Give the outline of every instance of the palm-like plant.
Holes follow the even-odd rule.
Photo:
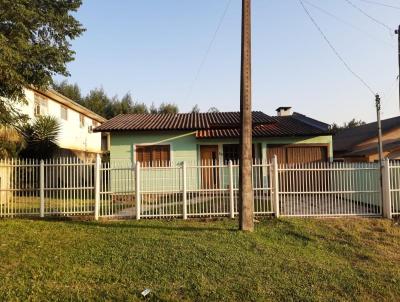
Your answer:
[[[27,147],[23,151],[21,154],[24,157],[34,158],[38,158],[42,159],[51,157],[58,148],[58,137],[60,133],[61,127],[59,121],[55,118],[51,116],[40,116],[35,119],[33,123],[26,125],[23,130],[23,134],[27,143]]]

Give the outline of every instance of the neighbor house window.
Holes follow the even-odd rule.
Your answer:
[[[170,159],[170,145],[154,145],[152,146],[136,146],[136,160],[141,163],[145,166],[168,166]]]
[[[84,117],[85,116],[81,114],[79,115],[80,121],[80,127],[83,128],[85,124]]]
[[[38,116],[47,114],[48,112],[48,105],[47,98],[46,100],[43,96],[36,94],[35,93],[34,100],[34,116]]]
[[[61,105],[60,116],[61,114],[61,119],[66,120],[68,120],[68,108],[65,106]]]

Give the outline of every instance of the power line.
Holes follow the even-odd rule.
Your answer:
[[[374,22],[380,25],[389,30],[390,34],[393,35],[393,29],[389,26],[383,22],[379,20],[372,16],[356,5],[351,1],[349,0],[343,0],[345,1],[355,9],[359,11],[362,14],[373,21]]]
[[[400,7],[398,6],[396,6],[388,4],[375,1],[367,0],[358,0],[360,1],[371,4],[385,7],[389,8],[396,9],[400,10]]]
[[[191,85],[190,86],[188,94],[186,100],[187,98],[188,101],[192,94],[195,85],[203,68],[205,63],[207,60],[209,54],[216,39],[218,33],[222,25],[228,11],[231,4],[232,0],[228,0],[226,4],[225,8],[220,18],[217,26],[215,32],[214,32],[209,44],[198,68],[193,81]]]
[[[302,0],[298,0],[306,14],[327,43],[331,49],[337,57],[343,64],[348,71],[354,76],[375,96],[375,93],[368,83],[350,67],[350,66],[344,59],[330,41],[325,34],[314,18],[313,18],[311,14],[307,8],[304,4]]]
[[[321,12],[329,16],[337,21],[342,23],[360,32],[374,40],[378,41],[378,42],[386,44],[392,48],[396,47],[395,46],[395,45],[390,43],[371,34],[367,31],[335,15],[323,8],[307,0],[302,0],[308,5]]]

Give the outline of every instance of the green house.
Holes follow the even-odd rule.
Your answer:
[[[94,130],[98,132],[110,132],[110,154],[111,162],[120,161],[142,162],[147,165],[164,165],[168,162],[178,163],[183,161],[200,164],[207,162],[216,162],[225,163],[231,160],[238,161],[239,153],[240,117],[238,112],[219,112],[215,113],[189,113],[167,114],[122,114],[106,122]],[[299,163],[323,161],[330,161],[332,157],[332,137],[328,129],[328,125],[298,113],[291,113],[291,107],[279,107],[277,116],[269,116],[261,112],[253,112],[253,157],[258,160],[268,160],[276,154],[280,163]]]
[[[182,167],[182,163],[186,162],[189,168],[186,182],[189,190],[210,190],[222,188],[229,189],[229,175],[228,166],[229,162],[237,163],[239,158],[240,112],[218,112],[214,113],[145,114],[122,114],[97,127],[94,131],[110,133],[110,160],[112,167],[121,164],[141,162],[142,169],[141,184],[142,190],[149,192],[159,191],[168,192],[182,189],[182,174],[181,169],[172,167]],[[277,116],[270,116],[260,112],[253,112],[253,157],[256,162],[268,163],[276,154],[280,163],[299,163],[324,162],[332,160],[332,137],[328,129],[328,125],[298,113],[292,113],[290,107],[279,107],[277,111]],[[253,172],[254,186],[268,187],[269,173],[265,167],[254,167]],[[127,192],[134,190],[134,187],[122,188],[120,177],[117,173],[123,172],[115,170],[111,175],[112,191]],[[238,188],[238,165],[233,168],[235,182],[233,186]]]

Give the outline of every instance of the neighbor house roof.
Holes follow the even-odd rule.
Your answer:
[[[216,138],[239,137],[240,133],[240,112],[218,112],[216,113],[189,113],[167,114],[122,114],[108,121],[95,129],[98,132],[129,131],[170,131],[177,130],[196,131],[196,138]],[[253,136],[259,137],[298,136],[315,136],[319,135],[330,134],[328,130],[320,126],[312,125],[312,123],[303,121],[295,116],[271,117],[259,111],[252,112],[253,126]]]
[[[106,119],[85,107],[65,96],[52,89],[49,89],[45,91],[41,91],[32,87],[28,88],[32,90],[36,93],[42,94],[43,95],[47,97],[80,113],[98,122],[103,123],[107,120]]]
[[[378,147],[376,143],[370,145],[365,148],[348,152],[348,153],[345,154],[348,156],[356,156],[354,157],[361,156],[377,154],[378,150]],[[400,141],[390,141],[388,142],[383,142],[382,145],[384,151],[387,152],[392,152],[396,150],[400,149]]]
[[[373,138],[377,137],[378,133],[377,126],[377,122],[371,123],[356,127],[347,129],[341,131],[333,137],[333,144],[335,152],[351,152],[353,148],[362,142]],[[385,133],[392,130],[392,129],[400,127],[400,117],[396,117],[388,119],[382,120],[382,132]]]

